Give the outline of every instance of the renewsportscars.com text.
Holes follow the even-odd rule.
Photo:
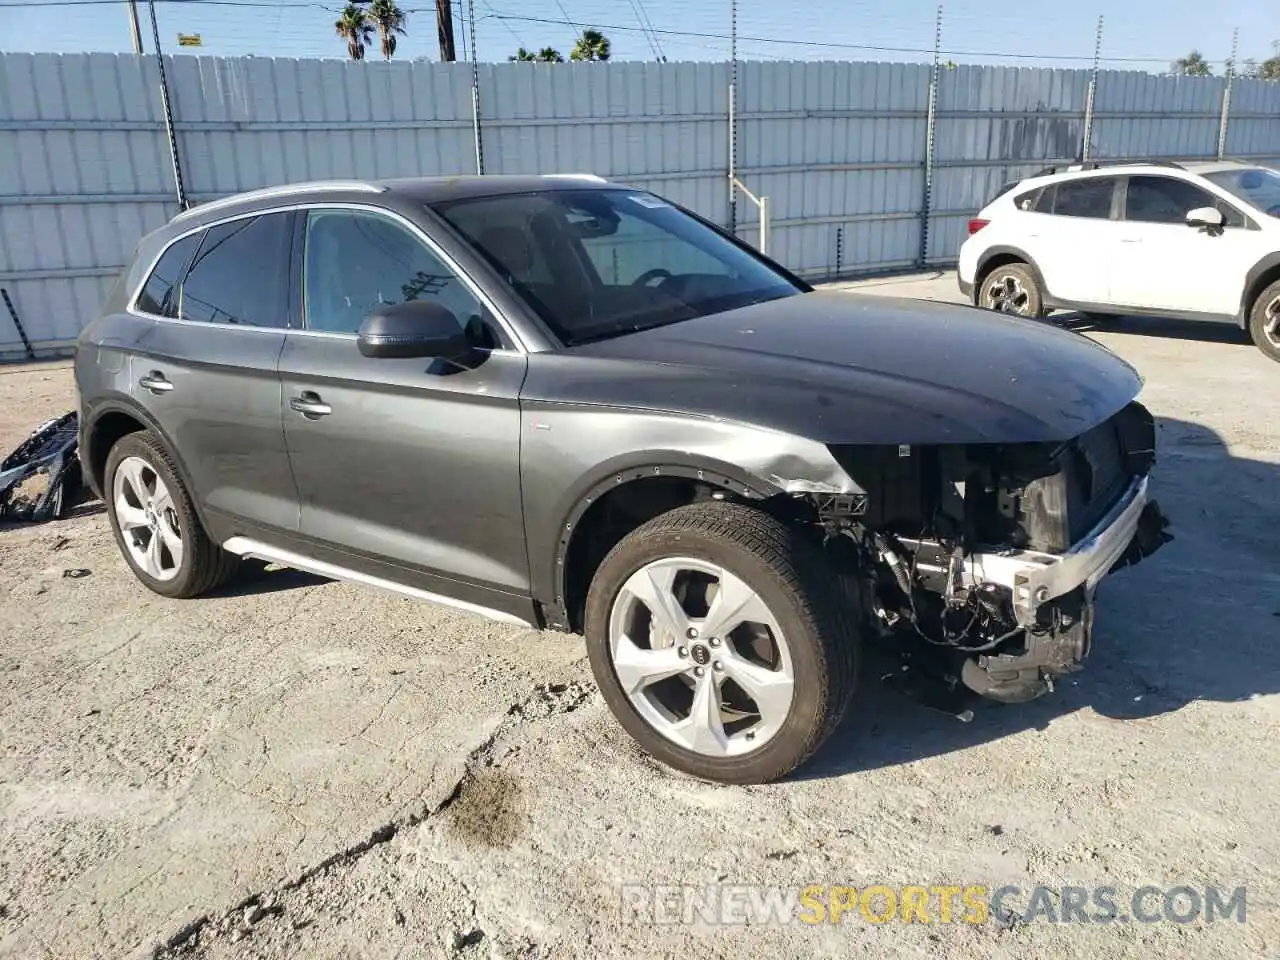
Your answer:
[[[717,884],[704,885],[630,885],[621,887],[620,907],[624,923],[665,925],[822,924],[861,923],[983,924],[988,923],[1122,924],[1246,922],[1246,888],[1144,886],[1123,894],[1116,886],[1076,886],[902,885],[874,884],[863,887],[815,884],[793,887]]]

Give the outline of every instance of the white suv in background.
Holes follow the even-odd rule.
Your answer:
[[[1235,323],[1248,330],[1261,352],[1280,362],[1280,172],[1263,166],[1228,161],[1197,163],[1139,162],[1078,164],[1062,170],[1054,169],[1007,185],[969,223],[969,235],[961,247],[958,274],[960,288],[977,306],[1038,318],[1055,309],[1077,310],[1102,323],[1128,313]]]

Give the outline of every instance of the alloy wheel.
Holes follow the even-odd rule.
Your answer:
[[[744,580],[717,564],[691,558],[664,558],[644,565],[626,580],[612,604],[609,621],[609,650],[615,675],[634,710],[657,732],[686,749],[707,756],[740,756],[761,748],[783,727],[795,696],[792,657],[778,622],[763,600]]]
[[[985,295],[987,307],[995,311],[1023,316],[1029,316],[1031,307],[1031,297],[1018,277],[1008,274],[998,275],[986,284]]]
[[[184,553],[184,544],[176,506],[169,490],[153,466],[141,457],[128,457],[120,462],[114,474],[112,495],[115,514],[125,546],[136,565],[149,576],[159,581],[167,581],[176,577],[181,567]]]
[[[1264,316],[1262,328],[1263,334],[1273,349],[1280,350],[1280,297],[1275,297],[1264,310]]]

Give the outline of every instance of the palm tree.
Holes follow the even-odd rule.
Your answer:
[[[537,58],[533,53],[522,47],[520,47],[515,55],[508,57],[509,61],[518,62],[534,62]]]
[[[1180,58],[1173,63],[1171,69],[1173,74],[1197,77],[1207,77],[1212,75],[1212,68],[1199,51],[1194,50],[1185,57]]]
[[[386,60],[390,60],[396,49],[396,34],[406,35],[404,24],[407,15],[395,4],[394,0],[372,0],[366,16],[366,22],[375,27],[379,35],[382,54]]]
[[[371,42],[373,29],[367,21],[365,11],[355,3],[348,3],[335,25],[337,35],[346,40],[349,54],[353,60],[363,60],[366,46]]]
[[[564,63],[564,57],[555,49],[551,47],[544,47],[538,53],[536,58],[539,62],[560,63]]]
[[[585,29],[575,43],[570,55],[570,59],[576,61],[607,61],[610,56],[610,41],[600,31],[593,29]]]

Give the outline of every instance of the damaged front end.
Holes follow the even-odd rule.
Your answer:
[[[1025,702],[1052,690],[1056,679],[1080,668],[1091,647],[1095,595],[1099,582],[1114,569],[1138,562],[1168,541],[1167,521],[1149,495],[1148,476],[1155,459],[1155,424],[1146,408],[1135,400],[1102,423],[1066,442],[911,446],[831,446],[832,455],[865,492],[865,496],[817,496],[812,499],[833,549],[846,553],[846,569],[861,593],[875,631],[901,659],[903,668],[891,680],[919,699],[956,713],[968,692],[1004,702]]]

